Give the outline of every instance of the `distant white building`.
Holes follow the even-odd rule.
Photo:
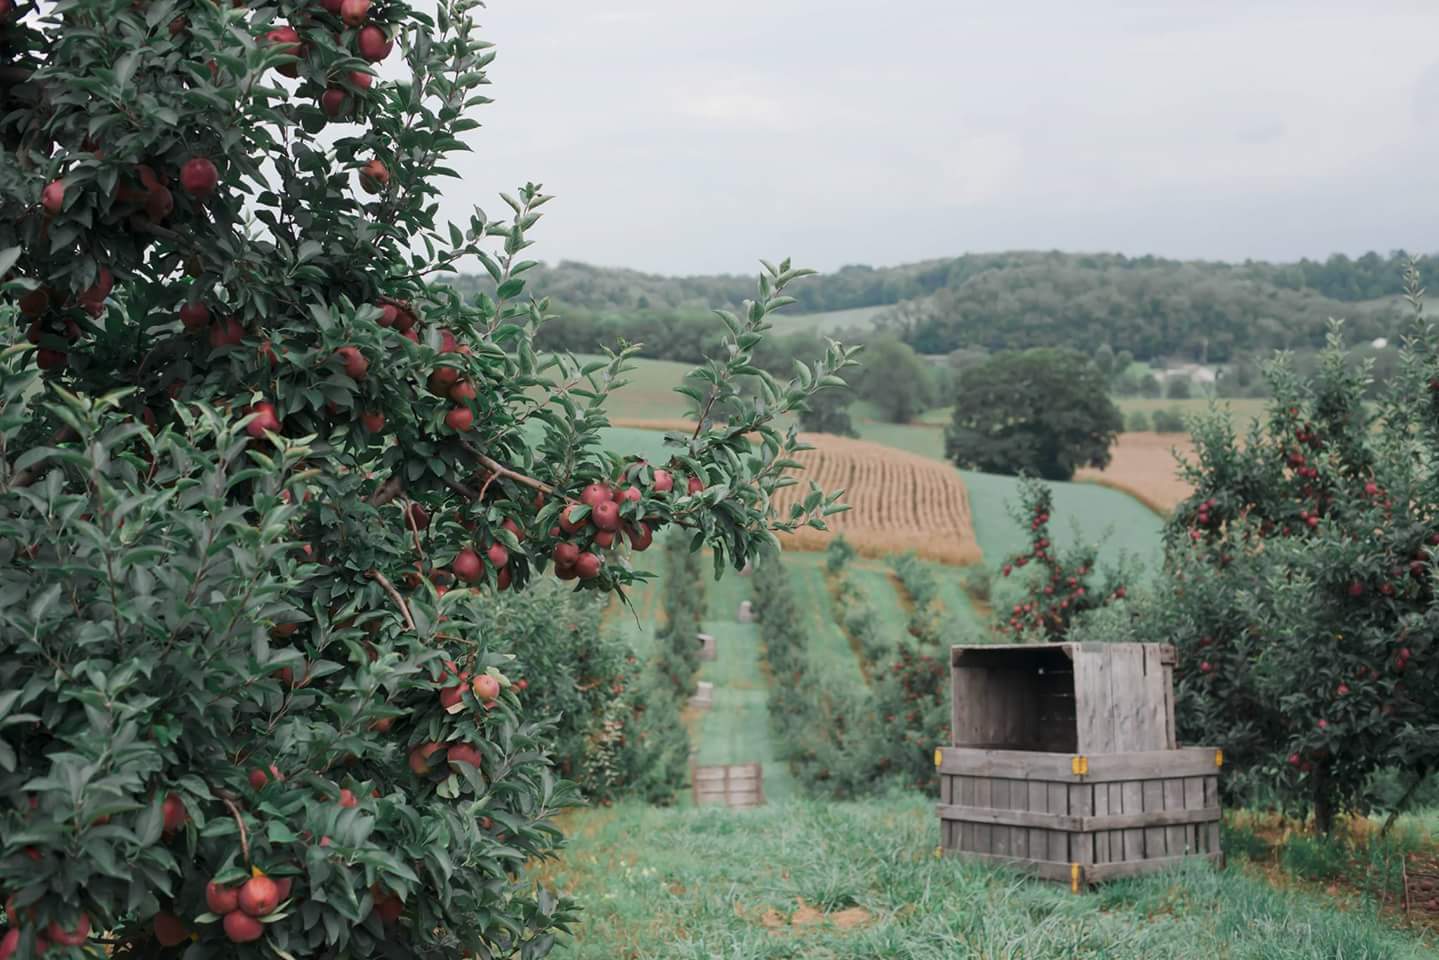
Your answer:
[[[1213,385],[1218,378],[1218,368],[1196,363],[1185,363],[1168,367],[1156,374],[1157,379],[1164,383],[1174,379],[1187,379],[1197,385]]]
[[[1388,339],[1383,337],[1378,337],[1372,341],[1371,345],[1374,349],[1379,350],[1386,349],[1389,344]]]

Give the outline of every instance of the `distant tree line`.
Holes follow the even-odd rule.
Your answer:
[[[796,311],[813,312],[894,305],[884,321],[900,339],[926,355],[977,347],[992,351],[1040,346],[1068,347],[1092,353],[1095,343],[1107,343],[1144,361],[1171,357],[1223,363],[1245,353],[1265,354],[1275,348],[1322,348],[1327,317],[1346,316],[1351,335],[1360,340],[1394,336],[1404,313],[1382,299],[1399,294],[1406,253],[1398,251],[1385,256],[1373,253],[1281,264],[1252,261],[1241,264],[1047,252],[975,254],[890,267],[848,266],[795,287]],[[560,317],[540,339],[579,351],[622,339],[646,343],[646,356],[689,360],[698,355],[699,322],[710,308],[736,305],[754,292],[751,278],[731,275],[668,277],[564,261],[532,268],[531,279],[550,293],[552,311]],[[451,283],[466,291],[492,290],[488,277],[458,276]],[[1439,256],[1423,256],[1418,264],[1421,275],[1439,275]]]

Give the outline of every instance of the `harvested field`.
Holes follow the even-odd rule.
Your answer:
[[[1192,492],[1190,485],[1180,478],[1174,452],[1176,448],[1187,457],[1193,455],[1193,445],[1187,435],[1146,432],[1122,433],[1112,451],[1112,459],[1108,468],[1102,471],[1089,468],[1078,471],[1075,479],[1099,484],[1128,493],[1161,515],[1166,515]]]
[[[924,558],[954,566],[978,563],[982,557],[972,524],[969,493],[958,471],[943,462],[860,440],[821,434],[803,434],[802,439],[816,447],[794,457],[805,469],[795,474],[802,482],[779,492],[774,501],[781,513],[803,498],[812,479],[827,491],[843,489],[850,511],[828,518],[829,531],[806,529],[780,537],[787,549],[824,550],[836,533],[842,533],[862,556],[884,557],[912,550]]]

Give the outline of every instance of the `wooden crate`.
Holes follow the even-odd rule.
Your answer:
[[[1172,687],[1173,647],[1155,644],[958,645],[952,649],[952,745],[935,751],[940,777],[941,850],[981,861],[1011,865],[1080,889],[1090,882],[1162,870],[1192,857],[1220,861],[1218,776],[1223,754],[1211,747],[1176,748]]]
[[[696,692],[689,698],[688,705],[692,707],[703,710],[710,709],[713,705],[713,682],[698,681],[696,685]]]
[[[694,766],[691,772],[695,802],[697,806],[724,806],[738,809],[756,807],[764,804],[762,765],[758,763],[743,764]]]
[[[717,659],[717,647],[715,638],[711,635],[703,633],[697,634],[697,642],[700,648],[699,659],[702,661],[713,661]]]
[[[938,806],[942,850],[981,861],[1006,864],[1077,887],[1111,878],[1161,870],[1193,856],[1220,861],[1218,773],[1223,757],[1211,747],[1096,755],[942,748],[935,752],[940,774],[941,802]]]

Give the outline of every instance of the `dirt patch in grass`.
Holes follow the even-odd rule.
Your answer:
[[[787,913],[772,907],[767,908],[753,921],[776,935],[786,935],[816,930],[829,930],[850,931],[862,928],[873,922],[873,915],[862,907],[853,906],[830,913],[825,912],[809,904],[802,898],[796,898],[794,910]],[[746,912],[737,903],[736,914],[747,920]]]

